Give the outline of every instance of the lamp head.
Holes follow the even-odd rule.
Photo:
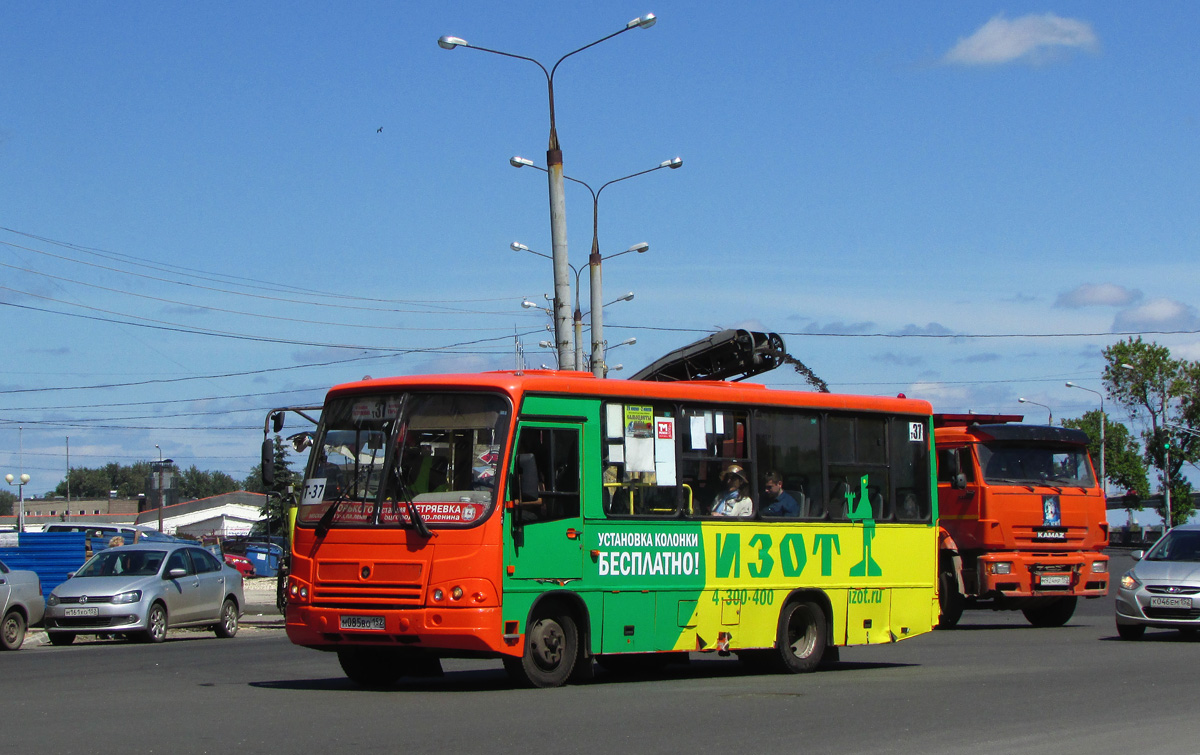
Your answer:
[[[539,342],[539,346],[543,348],[554,348],[555,346],[554,342],[547,340],[543,340]]]
[[[512,166],[517,168],[526,167],[536,167],[533,161],[519,156],[512,156],[509,161]]]
[[[469,46],[468,42],[464,39],[452,36],[443,36],[438,39],[438,45],[444,49],[451,50],[458,46]]]
[[[540,306],[534,302],[527,300],[523,300],[521,304],[522,307],[527,309],[536,308]]]
[[[626,25],[626,29],[636,27],[644,29],[650,28],[656,23],[657,19],[653,13],[649,13],[629,21]]]
[[[1027,399],[1023,397],[1019,397],[1018,400],[1019,403],[1026,403],[1027,401]]]
[[[623,296],[619,297],[616,301],[629,301],[633,300],[635,296],[634,292],[629,292]]]
[[[618,345],[633,345],[637,343],[636,337],[631,337],[623,341]]]
[[[11,484],[13,483],[15,478],[13,474],[10,473],[5,475],[5,479],[7,483]]]
[[[515,241],[510,244],[510,248],[514,251],[530,251],[530,249],[525,245]]]
[[[669,160],[662,162],[659,167],[665,167],[673,169],[676,169],[682,166],[683,162],[681,158],[678,156]]]
[[[1079,387],[1071,381],[1067,381],[1065,384],[1066,387]]]
[[[634,245],[627,249],[626,252],[633,252],[642,253],[646,252],[649,248],[649,244],[646,242],[641,242]]]
[[[26,473],[27,474],[21,474],[20,479],[21,484],[26,484],[31,480],[30,475]]]

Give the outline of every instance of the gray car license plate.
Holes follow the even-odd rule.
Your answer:
[[[340,629],[366,630],[385,630],[385,618],[382,616],[340,616]]]
[[[79,617],[98,616],[99,612],[98,607],[77,607],[73,608],[64,608],[64,615],[68,617]]]
[[[1150,607],[1155,608],[1191,609],[1193,606],[1191,597],[1175,596],[1159,596],[1155,595],[1150,597]]]

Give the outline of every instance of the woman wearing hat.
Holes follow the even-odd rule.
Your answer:
[[[727,490],[718,495],[711,510],[712,516],[737,517],[749,517],[752,513],[752,502],[749,496],[749,485],[743,468],[735,463],[726,467],[722,475],[722,480],[727,484]]]

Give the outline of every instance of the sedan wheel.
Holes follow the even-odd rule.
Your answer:
[[[167,629],[167,614],[164,606],[160,603],[155,603],[150,608],[147,617],[147,629],[141,633],[140,638],[143,642],[160,643],[166,639]]]
[[[238,611],[237,606],[232,599],[226,599],[222,605],[220,622],[216,625],[215,632],[218,637],[223,638],[231,638],[235,636],[239,628],[238,619]]]
[[[3,621],[0,625],[0,649],[7,650],[16,650],[20,648],[24,640],[26,628],[25,620],[22,614],[14,609],[4,616]]]

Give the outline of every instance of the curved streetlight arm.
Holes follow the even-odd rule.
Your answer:
[[[1099,397],[1101,414],[1100,423],[1100,481],[1102,492],[1107,496],[1107,481],[1105,464],[1106,450],[1105,434],[1107,421],[1106,414],[1104,407],[1104,394],[1098,391],[1067,381],[1064,385],[1069,388],[1077,388],[1094,394]]]

